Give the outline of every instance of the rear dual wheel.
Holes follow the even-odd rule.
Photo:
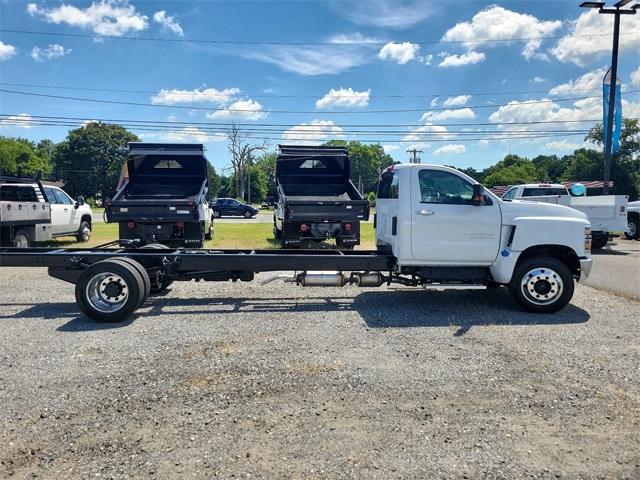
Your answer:
[[[150,282],[148,275],[143,266],[134,260],[122,257],[104,260],[96,263],[85,269],[76,284],[75,291],[76,301],[81,311],[88,317],[96,321],[105,323],[120,322],[142,305],[149,294]]]

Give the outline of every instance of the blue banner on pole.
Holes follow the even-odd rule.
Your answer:
[[[619,148],[622,125],[622,114],[621,91],[621,85],[617,82],[615,89],[614,122],[613,121],[612,140],[612,155],[616,154]],[[608,117],[609,107],[610,83],[603,83],[603,121],[605,146],[607,145]]]

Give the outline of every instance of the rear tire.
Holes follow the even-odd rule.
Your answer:
[[[31,244],[31,238],[28,231],[23,229],[21,229],[14,233],[12,244],[14,248],[29,248]]]
[[[89,241],[91,236],[91,230],[92,232],[91,224],[87,221],[82,221],[78,230],[76,237],[78,242],[84,243]]]
[[[639,228],[640,224],[640,220],[637,218],[630,218],[628,221],[629,232],[625,232],[625,237],[630,240],[638,240],[640,237],[640,232]]]
[[[536,313],[554,313],[565,307],[571,300],[574,290],[574,280],[569,268],[557,259],[545,255],[524,260],[516,268],[509,286],[511,293],[525,310]]]
[[[607,245],[608,241],[608,235],[606,234],[598,234],[593,236],[592,241],[592,248],[595,249],[601,249],[605,247]]]
[[[142,280],[144,289],[140,304],[139,303],[138,308],[145,302],[147,298],[150,294],[151,286],[151,282],[148,273],[144,267],[140,263],[135,260],[131,259],[127,257],[121,257],[113,260],[118,262],[125,263],[134,267],[140,276]]]
[[[279,240],[282,238],[282,230],[279,229],[278,230],[277,225],[274,217],[273,228],[274,239]]]
[[[83,271],[76,284],[75,291],[76,301],[81,311],[88,317],[98,322],[119,322],[135,311],[144,300],[144,284],[141,276],[133,265],[117,259],[109,259],[95,263]]]

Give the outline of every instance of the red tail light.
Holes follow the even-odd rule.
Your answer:
[[[182,229],[184,228],[184,222],[177,222],[176,224],[177,228]]]
[[[309,230],[309,226],[306,224],[301,224],[300,227],[300,232],[303,233],[307,232]]]
[[[128,228],[131,229],[135,229],[136,225],[136,223],[132,221],[129,221],[127,224]]]
[[[345,223],[343,226],[345,232],[351,232],[352,228],[352,224],[350,223]]]

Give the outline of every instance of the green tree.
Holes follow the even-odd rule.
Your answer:
[[[54,155],[54,162],[65,184],[65,189],[73,196],[82,195],[86,197],[108,199],[115,193],[121,170],[125,162],[128,142],[140,141],[138,137],[121,126],[99,122],[92,122],[80,128],[69,131],[66,140],[57,145]]]
[[[222,183],[222,179],[217,173],[214,166],[209,162],[207,162],[208,187],[208,192],[209,196],[213,197],[217,197]]]
[[[558,182],[567,166],[567,161],[566,157],[558,158],[557,155],[539,155],[534,158],[531,161],[535,168],[537,173],[537,180],[552,182]]]
[[[247,177],[250,184],[250,199],[251,203],[260,202],[266,198],[268,189],[266,172],[265,174],[264,170],[257,165],[251,165],[248,169],[250,173]],[[248,200],[248,198],[244,200]]]
[[[620,145],[617,153],[613,156],[611,168],[611,175],[614,185],[612,193],[629,195],[632,200],[638,198],[640,191],[640,124],[638,119],[624,118],[620,139]],[[604,144],[604,134],[602,124],[598,124],[590,130],[585,139],[601,146]],[[604,160],[603,153],[600,156],[601,166]],[[602,172],[597,180],[602,180],[603,176]]]
[[[267,152],[269,153],[264,153],[255,161],[255,165],[264,173],[267,187],[266,196],[277,197],[275,177],[275,167],[277,156],[277,152]],[[252,198],[253,200],[253,193]]]
[[[26,139],[18,138],[4,137],[0,136],[0,173],[24,175],[27,176],[33,176],[40,173],[44,176],[48,176],[52,170],[50,160],[38,151],[34,143]]]
[[[484,182],[489,188],[497,185],[510,185],[535,182],[537,180],[538,174],[534,165],[529,159],[509,154],[503,160],[485,170]]]
[[[358,187],[362,184],[362,193],[375,192],[377,188],[378,179],[380,172],[390,165],[394,163],[393,158],[385,152],[382,146],[378,144],[367,145],[356,141],[347,142],[342,140],[335,140],[327,143],[327,145],[341,146],[345,146],[351,160],[350,177],[353,183]]]
[[[592,149],[580,148],[582,149],[575,150],[573,154],[568,157],[568,163],[567,167],[561,176],[561,181],[579,181],[602,180],[603,170],[603,155],[602,153]]]

